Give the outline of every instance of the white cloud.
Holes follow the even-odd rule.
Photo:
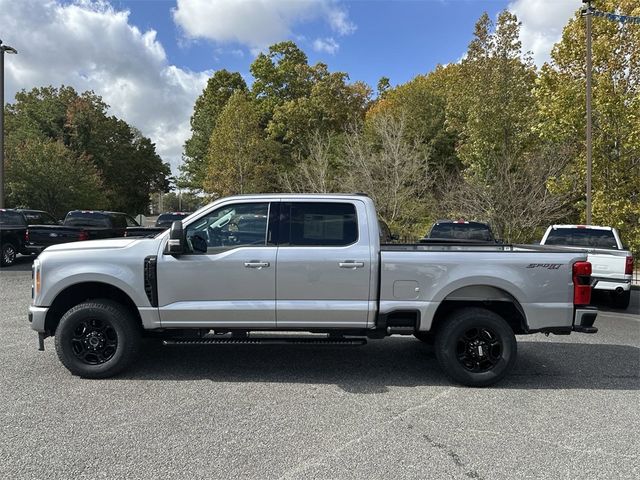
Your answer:
[[[190,134],[189,120],[195,100],[203,88],[211,72],[193,72],[171,65],[153,30],[143,32],[129,23],[129,11],[118,11],[105,1],[93,2],[82,0],[72,4],[65,4],[55,0],[0,0],[0,10],[9,22],[3,22],[2,39],[19,50],[18,56],[5,57],[6,79],[6,100],[11,101],[18,90],[48,85],[59,86],[63,84],[72,86],[79,91],[92,90],[110,104],[110,112],[136,127],[156,144],[158,153],[175,168],[180,162],[183,143]]]
[[[325,52],[329,54],[335,54],[339,49],[339,44],[332,38],[317,38],[313,43],[313,49],[318,52]]]
[[[235,42],[246,46],[253,52],[259,51],[271,44],[289,38],[293,35],[292,28],[297,24],[323,18],[337,35],[351,34],[355,29],[355,25],[349,21],[347,12],[333,0],[177,0],[177,6],[173,11],[173,17],[176,24],[180,26],[186,36],[193,39],[201,38],[223,43]]]
[[[561,39],[562,30],[574,13],[582,4],[576,0],[515,0],[509,4],[508,9],[515,14],[522,23],[520,38],[522,42],[523,51],[532,51],[535,64],[539,66],[550,60],[550,55],[553,45]]]

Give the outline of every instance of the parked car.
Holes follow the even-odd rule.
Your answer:
[[[127,227],[139,227],[138,223],[130,216],[125,213],[119,212],[84,210],[74,210],[67,214],[62,225],[33,225],[28,227],[28,236],[27,247],[37,253],[52,245],[85,240],[124,237]]]
[[[380,245],[380,233],[373,201],[364,195],[341,195],[263,194],[222,198],[183,221],[175,221],[170,230],[150,239],[117,239],[90,241],[49,247],[33,264],[33,297],[29,311],[30,326],[38,332],[41,350],[47,336],[54,335],[58,358],[72,374],[95,379],[115,375],[133,362],[143,334],[162,338],[166,345],[192,345],[277,343],[355,345],[396,334],[414,335],[422,341],[435,341],[435,354],[442,368],[452,379],[466,385],[485,386],[502,379],[514,366],[517,348],[515,334],[547,333],[568,334],[572,332],[595,333],[596,308],[590,306],[590,265],[585,252],[536,246],[472,245],[464,243],[445,245]],[[292,329],[302,333],[291,336]]]
[[[8,266],[14,263],[18,253],[28,255],[35,252],[29,247],[28,240],[28,234],[27,227],[35,223],[51,225],[57,225],[59,222],[51,215],[47,212],[39,210],[23,209],[0,209],[0,263],[4,266]]]
[[[430,230],[424,238],[428,240],[455,240],[485,242],[497,242],[489,225],[481,222],[461,220],[438,220],[433,225]]]
[[[182,220],[192,212],[167,212],[159,215],[153,227],[128,227],[124,237],[146,237],[153,236],[169,228],[174,220]]]
[[[628,308],[631,295],[631,284],[634,260],[632,254],[623,244],[617,229],[606,226],[578,225],[551,225],[546,231],[540,243],[542,245],[565,246],[581,250],[588,250],[587,260],[592,264],[593,274],[594,290],[605,292],[609,295],[612,306],[622,309]]]

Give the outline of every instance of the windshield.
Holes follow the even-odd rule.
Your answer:
[[[570,246],[610,249],[619,249],[612,230],[605,230],[581,228],[556,228],[551,231],[548,236],[545,243],[547,245]]]

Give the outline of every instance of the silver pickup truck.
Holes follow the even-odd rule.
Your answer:
[[[85,241],[48,247],[33,264],[33,300],[28,312],[31,327],[39,333],[41,350],[46,337],[55,335],[55,345],[60,360],[73,374],[90,378],[110,377],[130,365],[138,352],[142,336],[160,337],[166,345],[245,343],[292,343],[357,345],[392,335],[414,335],[421,341],[433,343],[438,363],[453,380],[469,386],[488,386],[505,376],[516,362],[516,334],[544,333],[567,334],[572,332],[595,333],[596,308],[589,307],[591,266],[582,252],[545,247],[446,242],[409,245],[381,245],[379,227],[373,201],[365,195],[315,195],[271,194],[222,198],[172,225],[171,229],[153,238]]]

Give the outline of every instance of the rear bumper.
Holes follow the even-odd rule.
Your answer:
[[[629,275],[629,278],[622,279],[608,278],[596,277],[592,277],[593,281],[593,290],[612,291],[627,291],[631,289],[631,275]]]
[[[39,255],[46,247],[42,246],[30,245],[25,245],[23,248],[23,253],[28,255],[30,254],[34,254]]]
[[[29,307],[28,318],[32,329],[40,333],[45,333],[45,324],[46,316],[48,311],[48,307],[39,307],[31,305]]]
[[[593,326],[597,316],[598,311],[596,307],[583,306],[575,309],[574,316],[574,321],[573,325],[572,330],[581,333],[597,333],[598,329]]]

